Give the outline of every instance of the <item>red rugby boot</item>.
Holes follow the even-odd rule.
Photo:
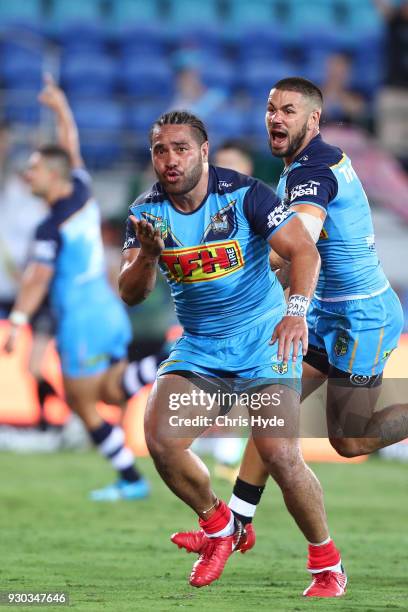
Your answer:
[[[204,551],[204,548],[209,540],[202,529],[197,531],[179,532],[174,533],[171,537],[171,541],[180,548],[184,548],[188,553],[192,552],[200,554]],[[243,554],[254,547],[256,540],[256,534],[252,523],[248,523],[244,528],[242,537],[236,549]]]
[[[235,533],[229,536],[211,538],[207,538],[207,542],[202,553],[194,565],[189,580],[191,586],[197,587],[201,587],[209,585],[220,577],[224,569],[226,562],[231,555],[238,547],[242,538],[243,530],[241,523],[236,521],[237,526]]]
[[[321,572],[313,574],[313,580],[311,584],[303,593],[304,596],[309,597],[318,597],[322,598],[339,597],[345,594],[346,591],[347,577],[345,573],[335,572],[330,570],[326,570]]]

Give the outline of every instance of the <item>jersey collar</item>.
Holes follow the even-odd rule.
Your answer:
[[[322,141],[321,134],[317,134],[308,144],[294,159],[291,164],[284,169],[281,176],[285,176],[293,167],[297,163],[301,161],[307,161],[308,157],[313,150],[316,145]]]

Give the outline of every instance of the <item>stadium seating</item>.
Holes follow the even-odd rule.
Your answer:
[[[62,77],[62,85],[70,95],[83,95],[105,96],[114,94],[117,77],[117,64],[115,60],[107,54],[90,52],[88,53],[69,55],[63,58],[61,75]]]
[[[102,11],[102,0],[52,0],[50,7],[50,11],[48,15],[51,25],[55,27],[66,27],[68,23],[72,24],[89,22],[93,23],[101,21],[103,16]]]
[[[111,2],[110,24],[119,28],[125,28],[132,27],[143,24],[151,25],[153,23],[157,23],[161,19],[159,2],[156,0],[124,0],[116,1]]]
[[[174,82],[173,73],[167,63],[156,61],[150,64],[142,55],[130,62],[123,60],[121,65],[120,76],[122,87],[125,93],[132,96],[137,96],[141,98],[151,96],[157,98],[168,98],[173,94]]]
[[[217,23],[220,18],[219,5],[217,0],[169,0],[168,7],[166,14],[167,19],[172,23],[179,25],[183,24],[198,23]]]
[[[92,168],[101,168],[106,167],[118,161],[122,153],[122,148],[117,137],[125,127],[125,113],[122,105],[109,99],[78,99],[71,100],[72,109],[79,129],[82,146],[82,153],[88,166]]]
[[[20,23],[39,23],[43,17],[42,4],[41,0],[3,0],[0,3],[0,24],[3,26],[7,24]]]
[[[264,144],[263,112],[255,119],[248,117],[263,108],[272,82],[288,75],[300,75],[322,84],[327,57],[334,52],[348,51],[353,61],[353,85],[372,102],[382,82],[383,60],[383,23],[371,0],[16,0],[0,2],[0,19],[2,24],[25,23],[19,34],[0,28],[0,78],[4,89],[4,114],[13,122],[34,124],[40,119],[36,98],[44,69],[51,64],[57,68],[60,59],[61,82],[71,97],[77,100],[87,97],[90,105],[110,105],[106,116],[96,110],[99,130],[107,129],[111,134],[126,127],[136,135],[147,129],[154,117],[168,107],[175,94],[175,72],[182,67],[192,66],[200,71],[203,82],[214,92],[220,92],[219,105],[225,96],[232,97],[233,110],[230,117],[222,111],[225,123],[211,117],[212,124],[218,124],[222,135],[251,125],[250,134]],[[87,113],[80,103],[81,129],[83,133],[94,113]],[[105,148],[103,164],[114,155]],[[243,112],[246,103],[254,110]],[[55,43],[59,45],[61,53],[56,53]]]
[[[231,21],[233,26],[244,27],[253,24],[268,24],[272,25],[273,22],[278,23],[284,23],[285,10],[279,12],[280,7],[285,4],[269,0],[252,0],[249,2],[246,0],[230,0],[229,5],[228,16]]]

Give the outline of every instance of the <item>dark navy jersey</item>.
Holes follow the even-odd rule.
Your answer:
[[[100,215],[98,205],[91,196],[90,177],[84,169],[78,169],[73,172],[73,191],[71,195],[56,202],[52,207],[47,217],[37,228],[30,259],[54,267],[54,273],[50,290],[51,300],[58,316],[76,308],[92,308],[100,304],[103,296],[112,293],[106,277],[103,248],[100,227]]]
[[[338,301],[363,298],[379,294],[389,286],[376,253],[372,220],[367,196],[349,158],[338,148],[325,143],[318,134],[282,173],[278,186],[278,194],[288,206],[303,204],[309,204],[322,209],[327,213],[317,246],[321,257],[321,269],[316,290],[316,297],[329,301]]]
[[[284,301],[281,286],[270,269],[268,257],[268,241],[276,230],[282,227],[293,215],[280,201],[270,187],[259,181],[231,170],[210,166],[208,191],[201,205],[191,213],[185,213],[175,208],[158,182],[130,206],[129,213],[139,219],[145,219],[160,230],[165,246],[159,261],[160,268],[170,284],[178,317],[185,330],[191,334],[218,336],[227,336],[237,333],[284,309]],[[140,246],[136,237],[133,225],[128,219],[124,249]]]

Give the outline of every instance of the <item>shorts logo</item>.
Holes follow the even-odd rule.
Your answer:
[[[353,385],[360,386],[365,386],[370,379],[370,376],[365,375],[361,375],[353,374],[350,377],[350,381]]]
[[[282,375],[287,373],[288,371],[288,365],[286,364],[274,364],[273,366],[272,364],[272,369],[277,373]]]
[[[299,197],[306,196],[317,196],[317,187],[320,186],[320,182],[310,180],[306,182],[308,183],[298,185],[293,188],[290,193],[290,202],[292,202]]]
[[[160,260],[165,273],[173,280],[177,282],[188,283],[205,282],[220,278],[233,273],[245,266],[240,246],[236,240],[223,242],[216,242],[180,249],[165,249],[162,254]]]
[[[341,331],[338,336],[334,347],[334,351],[337,357],[343,356],[347,353],[349,345],[349,340],[350,340],[346,332],[345,331]]]

